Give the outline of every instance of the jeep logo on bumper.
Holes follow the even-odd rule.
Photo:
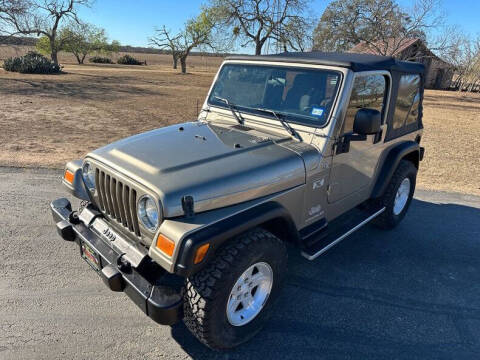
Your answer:
[[[108,227],[103,230],[103,234],[111,241],[115,241],[116,237],[116,234],[111,230]]]

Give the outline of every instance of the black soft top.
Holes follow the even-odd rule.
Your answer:
[[[423,64],[415,62],[403,61],[397,60],[390,56],[383,56],[367,54],[349,53],[319,52],[314,51],[312,52],[287,52],[271,55],[240,55],[228,56],[226,60],[249,60],[275,62],[291,62],[312,64],[336,66],[348,68],[356,72],[360,71],[379,70],[397,71],[413,73],[424,73],[425,69]]]

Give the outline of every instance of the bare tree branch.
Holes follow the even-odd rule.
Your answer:
[[[12,34],[34,35],[39,36],[44,35],[50,40],[51,48],[51,58],[54,63],[58,65],[58,54],[61,44],[57,41],[57,37],[60,25],[66,19],[70,19],[80,24],[77,14],[77,6],[90,6],[93,0],[0,0],[0,22]]]
[[[241,45],[246,46],[252,43],[255,45],[255,54],[260,55],[264,45],[270,38],[274,41],[278,48],[299,50],[298,49],[305,48],[307,42],[304,37],[308,32],[308,21],[306,21],[304,16],[308,11],[308,5],[311,0],[210,0],[211,7],[217,9],[220,21],[225,29],[232,31],[234,36],[238,38],[242,41]]]
[[[416,0],[411,8],[401,8],[395,0],[336,0],[328,5],[314,33],[314,49],[329,51],[348,51],[355,45],[363,43],[365,48],[370,49],[377,54],[384,55],[403,56],[400,50],[414,39],[420,39],[429,46],[432,51],[436,51],[448,46],[447,42],[441,40],[434,35],[444,24],[444,14],[440,11],[439,0]],[[424,56],[434,56],[431,51]],[[409,58],[409,53],[405,59]]]
[[[177,65],[180,54],[180,41],[182,34],[180,33],[174,36],[170,35],[171,31],[169,30],[163,24],[162,28],[155,30],[155,35],[149,38],[150,44],[157,47],[162,50],[168,50],[172,54],[173,62],[173,69],[177,69]]]
[[[164,26],[155,30],[156,34],[149,39],[151,44],[163,50],[167,50],[171,52],[173,59],[173,68],[177,68],[177,62],[180,61],[182,73],[186,73],[186,60],[188,56],[193,49],[206,47],[220,51],[225,50],[230,47],[225,37],[220,33],[215,31],[217,26],[216,19],[216,9],[210,8],[204,8],[200,14],[196,18],[188,20],[183,29],[174,35]]]

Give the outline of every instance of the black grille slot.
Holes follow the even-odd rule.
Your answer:
[[[110,174],[106,173],[102,170],[96,169],[95,178],[97,186],[98,196],[98,201],[100,209],[113,220],[115,220],[120,224],[136,235],[140,237],[140,230],[137,215],[136,200],[137,202],[137,191],[126,185],[117,179]]]

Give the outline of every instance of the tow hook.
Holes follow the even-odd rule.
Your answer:
[[[69,215],[69,219],[70,223],[75,224],[79,224],[80,222],[79,216],[77,211],[72,211]]]
[[[125,273],[130,273],[131,271],[131,263],[122,257],[126,254],[121,254],[117,259],[117,266],[119,270]]]

